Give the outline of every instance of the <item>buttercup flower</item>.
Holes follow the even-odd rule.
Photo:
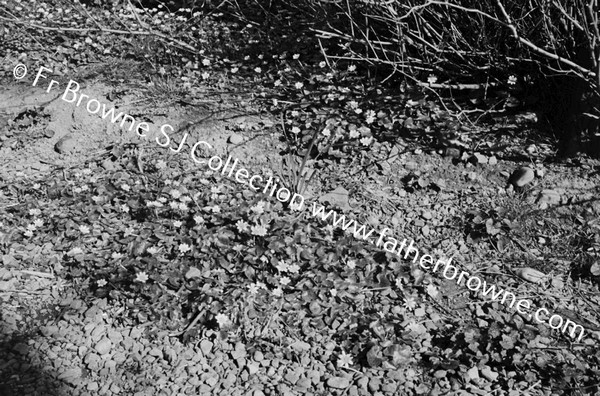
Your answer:
[[[136,274],[136,277],[134,281],[144,283],[150,278],[148,276],[145,271],[144,273],[143,271]]]

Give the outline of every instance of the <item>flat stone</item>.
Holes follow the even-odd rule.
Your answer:
[[[527,167],[521,167],[513,172],[509,179],[509,184],[511,184],[515,187],[522,187],[534,180],[535,176],[534,172],[531,168]]]
[[[211,351],[213,344],[211,341],[205,339],[200,342],[200,348],[205,356],[209,355]]]
[[[112,347],[112,343],[110,339],[106,338],[102,338],[94,347],[94,348],[100,355],[104,355],[110,352],[110,351]]]
[[[300,376],[298,372],[294,370],[287,370],[289,371],[285,374],[284,379],[294,385],[298,382]]]
[[[344,377],[332,377],[327,380],[327,386],[337,389],[343,389],[347,388],[350,384],[350,380]]]
[[[59,153],[63,154],[67,154],[71,152],[76,148],[78,144],[76,140],[74,139],[72,135],[68,134],[63,137],[55,144],[54,149],[56,151]]]
[[[555,205],[559,204],[561,200],[561,196],[557,191],[549,189],[546,189],[541,191],[538,197],[538,202],[541,204],[545,203],[548,205]]]
[[[234,144],[237,145],[243,143],[244,140],[242,136],[238,134],[232,134],[231,136],[230,134],[228,141],[230,144]]]

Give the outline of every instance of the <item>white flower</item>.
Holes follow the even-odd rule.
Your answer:
[[[294,83],[296,84],[294,85],[296,89],[300,89],[304,87],[302,86],[304,86],[302,82],[296,82],[298,83]]]
[[[97,286],[100,287],[104,287],[107,283],[108,282],[104,279],[99,279],[97,282]]]
[[[202,64],[205,66],[209,66],[211,62],[210,61],[209,59],[203,59]]]
[[[274,289],[272,292],[273,295],[279,297],[281,297],[283,295],[283,291],[281,287],[277,287],[279,288]]]
[[[513,75],[511,75],[508,80],[508,84],[511,85],[515,85],[517,82],[517,77]]]
[[[39,216],[41,213],[42,212],[38,209],[36,208],[29,210],[29,214],[32,216]]]
[[[182,211],[187,211],[188,209],[187,204],[186,204],[182,202],[178,204],[178,209]]]
[[[126,184],[122,184],[121,186],[121,190],[122,189],[125,191],[130,191],[130,186]]]
[[[151,247],[147,249],[147,252],[150,253],[152,255],[153,255],[157,254],[160,250],[160,249],[154,246]]]
[[[432,74],[428,76],[427,80],[429,84],[435,84],[433,83],[437,82],[437,76],[436,76]]]
[[[282,84],[281,80],[277,80],[275,81],[274,82],[274,86],[277,87],[282,85]]]
[[[174,189],[170,191],[170,195],[175,199],[177,199],[182,195],[180,191],[175,189]]]
[[[30,230],[28,230],[24,232],[24,235],[28,237],[32,237],[33,236],[33,232]]]
[[[201,215],[195,215],[193,219],[196,224],[203,224],[205,221]]]
[[[348,67],[348,71],[350,72],[354,72],[356,70],[356,66],[355,65],[351,65]]]
[[[280,279],[280,283],[283,285],[288,285],[290,282],[291,281],[290,278],[285,276],[286,277],[281,277]]]
[[[365,146],[369,146],[372,142],[373,138],[371,137],[364,137],[360,139],[361,144]]]
[[[319,64],[319,67],[322,68],[326,67],[326,63],[325,61],[321,61]]]
[[[117,260],[123,257],[125,255],[121,254],[123,253],[113,252],[111,256],[113,259]]]
[[[341,367],[346,368],[353,364],[352,356],[343,352],[339,355],[337,362],[338,367]]]
[[[228,316],[224,314],[218,314],[214,317],[221,328],[229,326],[231,323],[231,322]]]
[[[276,268],[281,272],[285,272],[288,271],[289,267],[287,263],[285,261],[281,261],[277,264]]]
[[[354,129],[352,130],[351,130],[349,134],[350,138],[356,138],[360,136],[360,132],[359,134],[358,130]]]
[[[177,220],[173,222],[173,226],[177,228],[181,227],[183,223],[181,221]]]
[[[210,77],[210,73],[206,72],[203,72],[201,75],[202,79],[205,80],[209,78]]]
[[[236,226],[239,232],[244,232],[248,231],[249,227],[249,224],[243,220],[239,220],[236,222]]]
[[[259,287],[255,284],[251,284],[249,285],[248,286],[248,290],[251,295],[254,295],[258,293],[259,289]]]
[[[127,213],[129,213],[130,209],[128,206],[129,205],[124,204],[120,207],[122,211],[122,212]]]
[[[259,67],[257,67],[253,70],[257,73],[261,73],[262,71],[263,70]]]
[[[36,230],[36,226],[34,224],[31,224],[27,225],[26,229],[29,231],[34,231]]]
[[[292,264],[288,266],[287,270],[291,273],[298,273],[300,269],[300,267],[299,266],[295,264]]]
[[[329,137],[331,133],[330,129],[326,128],[324,130],[323,128],[322,134],[327,137]]]
[[[298,127],[294,126],[291,130],[291,131],[293,134],[297,134],[301,132],[301,131]]]
[[[356,266],[356,261],[354,260],[348,260],[346,263],[346,264],[350,269],[354,269]]]
[[[259,214],[265,213],[264,212],[264,208],[265,204],[263,201],[259,201],[256,205],[252,206],[251,209],[254,213]]]
[[[298,60],[300,57],[300,55],[298,54],[294,54],[293,57],[294,60]]]
[[[234,67],[231,69],[231,73],[235,74],[236,73],[240,70],[239,69],[238,67]]]
[[[335,289],[331,289],[330,292],[333,297],[336,297],[337,295],[337,290]]]
[[[179,245],[178,249],[181,253],[185,253],[190,251],[191,249],[190,245],[186,244],[187,243],[183,243]]]
[[[174,202],[170,202],[169,205],[171,209],[176,210],[179,208],[179,204],[180,203],[172,201]]]
[[[79,231],[83,234],[88,234],[90,231],[89,227],[88,227],[84,225],[80,225],[79,227]]]
[[[144,273],[143,271],[136,274],[136,277],[134,281],[144,283],[150,278],[148,276],[145,271]]]

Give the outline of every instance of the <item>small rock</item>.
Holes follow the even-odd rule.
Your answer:
[[[47,127],[44,131],[44,136],[47,138],[52,138],[56,133],[53,127]]]
[[[444,156],[446,157],[455,158],[460,158],[461,154],[460,150],[456,148],[448,147],[447,147],[444,152]]]
[[[420,167],[419,166],[416,162],[410,161],[405,164],[405,168],[408,170],[416,170]]]
[[[350,384],[350,382],[347,378],[341,377],[332,377],[327,380],[327,386],[338,389],[343,389],[347,388]]]
[[[253,363],[248,363],[246,367],[247,367],[249,374],[252,375],[256,374],[259,370],[260,367],[258,363],[252,362]]]
[[[431,212],[429,211],[424,211],[422,214],[422,216],[423,218],[429,220],[433,218],[431,217],[433,217]]]
[[[535,176],[534,172],[531,168],[527,167],[521,167],[513,172],[508,181],[508,183],[513,185],[515,187],[522,187],[534,180]]]
[[[258,362],[262,361],[264,358],[264,356],[262,352],[260,351],[255,351],[254,355],[253,356],[254,360]]]
[[[234,144],[237,145],[243,143],[244,140],[242,136],[237,134],[233,134],[229,137],[228,141],[230,144]]]
[[[284,379],[294,385],[298,382],[300,376],[298,372],[294,370],[287,370],[289,371],[285,374]]]
[[[475,379],[479,378],[479,375],[478,368],[475,366],[470,369],[466,373],[469,379]]]
[[[58,153],[65,154],[72,152],[77,146],[77,143],[73,136],[69,134],[63,137],[55,144],[54,148]]]
[[[488,163],[488,159],[486,156],[479,153],[475,153],[472,158],[474,163],[479,164],[484,164]]]
[[[265,396],[264,392],[261,390],[257,389],[256,388],[252,394],[252,396]]]
[[[497,158],[495,156],[491,156],[488,160],[488,164],[491,165],[496,165],[498,162]]]
[[[526,267],[524,268],[520,268],[515,271],[516,274],[522,278],[530,282],[535,283],[542,283],[546,278],[546,274],[532,268]]]
[[[113,161],[109,158],[108,158],[104,160],[101,165],[104,169],[110,171],[115,169],[115,167]]]
[[[542,204],[545,203],[548,205],[556,205],[560,203],[561,199],[561,195],[557,192],[555,190],[547,189],[546,190],[542,190],[538,197],[538,203]]]
[[[492,382],[496,380],[498,376],[498,373],[493,372],[489,366],[484,366],[481,370],[481,374],[487,379]]]
[[[211,341],[205,339],[200,342],[200,348],[205,356],[208,356],[210,353],[213,345]]]
[[[112,347],[112,344],[111,340],[107,338],[103,338],[96,344],[94,348],[98,353],[98,354],[103,355],[109,353]]]
[[[77,381],[81,378],[83,373],[81,368],[70,368],[72,369],[68,369],[59,375],[59,379],[60,379],[68,383],[73,385],[77,383]]]

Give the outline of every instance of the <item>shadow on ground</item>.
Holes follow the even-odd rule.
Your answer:
[[[2,334],[0,336],[0,396],[65,396],[69,394],[67,386],[58,379],[54,378],[50,369],[42,366],[42,360],[37,351],[33,351],[28,345],[28,341],[32,336],[21,336]]]

